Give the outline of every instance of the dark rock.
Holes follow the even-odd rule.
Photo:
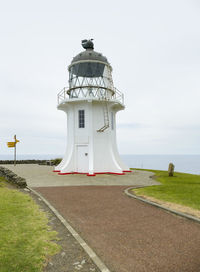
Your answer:
[[[173,176],[174,174],[174,169],[175,167],[173,163],[169,163],[168,172],[169,176]]]

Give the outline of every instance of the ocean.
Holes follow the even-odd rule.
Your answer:
[[[122,160],[131,168],[152,169],[163,170],[167,170],[168,168],[169,163],[172,162],[175,166],[175,171],[180,172],[195,174],[200,174],[200,155],[134,155],[136,154],[130,155],[123,155],[125,154],[121,155]],[[27,159],[43,159],[47,160],[62,157],[62,155],[57,154],[24,154],[20,154],[16,156],[18,160]],[[14,156],[8,155],[0,155],[0,160],[12,160]]]
[[[121,155],[122,158],[125,163],[130,167],[146,169],[167,170],[168,170],[168,166],[171,161],[175,166],[175,171],[180,172],[195,174],[200,174],[200,155]]]

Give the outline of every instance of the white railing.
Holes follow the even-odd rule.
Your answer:
[[[122,104],[124,104],[124,94],[115,88],[111,89],[106,88],[97,86],[85,86],[81,87],[77,87],[69,89],[70,88],[65,87],[57,94],[58,104],[62,103],[64,101],[69,99],[84,98],[88,99],[95,98],[101,100],[105,100],[107,101],[112,100],[116,100]]]
[[[59,104],[63,101],[69,98],[69,95],[67,93],[68,88],[66,87],[65,87],[58,93],[57,98],[58,105]]]

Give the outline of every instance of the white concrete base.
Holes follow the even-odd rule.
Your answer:
[[[123,171],[128,171],[129,169],[122,161],[117,150],[116,137],[116,113],[125,108],[120,102],[112,100],[113,101],[104,101],[97,99],[75,99],[71,99],[59,104],[58,109],[63,110],[67,115],[67,149],[62,161],[55,169],[55,171],[60,171],[60,173],[85,173],[89,175],[93,175],[96,173],[108,173],[123,174]],[[85,128],[79,128],[78,119],[78,110],[85,110]],[[109,127],[103,132],[96,132],[105,125],[104,117],[105,105],[108,107]]]

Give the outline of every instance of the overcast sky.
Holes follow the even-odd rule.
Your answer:
[[[57,94],[63,87],[67,86],[68,77],[67,68],[73,57],[83,50],[81,46],[81,39],[94,38],[95,50],[106,56],[113,67],[113,73],[114,85],[125,94],[125,110],[118,113],[117,124],[117,136],[119,152],[123,154],[200,154],[200,6],[200,2],[196,0],[139,0],[107,1],[83,0],[85,1],[51,0],[10,0],[1,2],[0,11],[0,90],[1,94],[0,105],[0,154],[12,154],[13,150],[7,148],[6,142],[11,141],[15,133],[19,139],[18,153],[25,154],[63,154],[66,147],[67,126],[65,113],[57,110]]]

